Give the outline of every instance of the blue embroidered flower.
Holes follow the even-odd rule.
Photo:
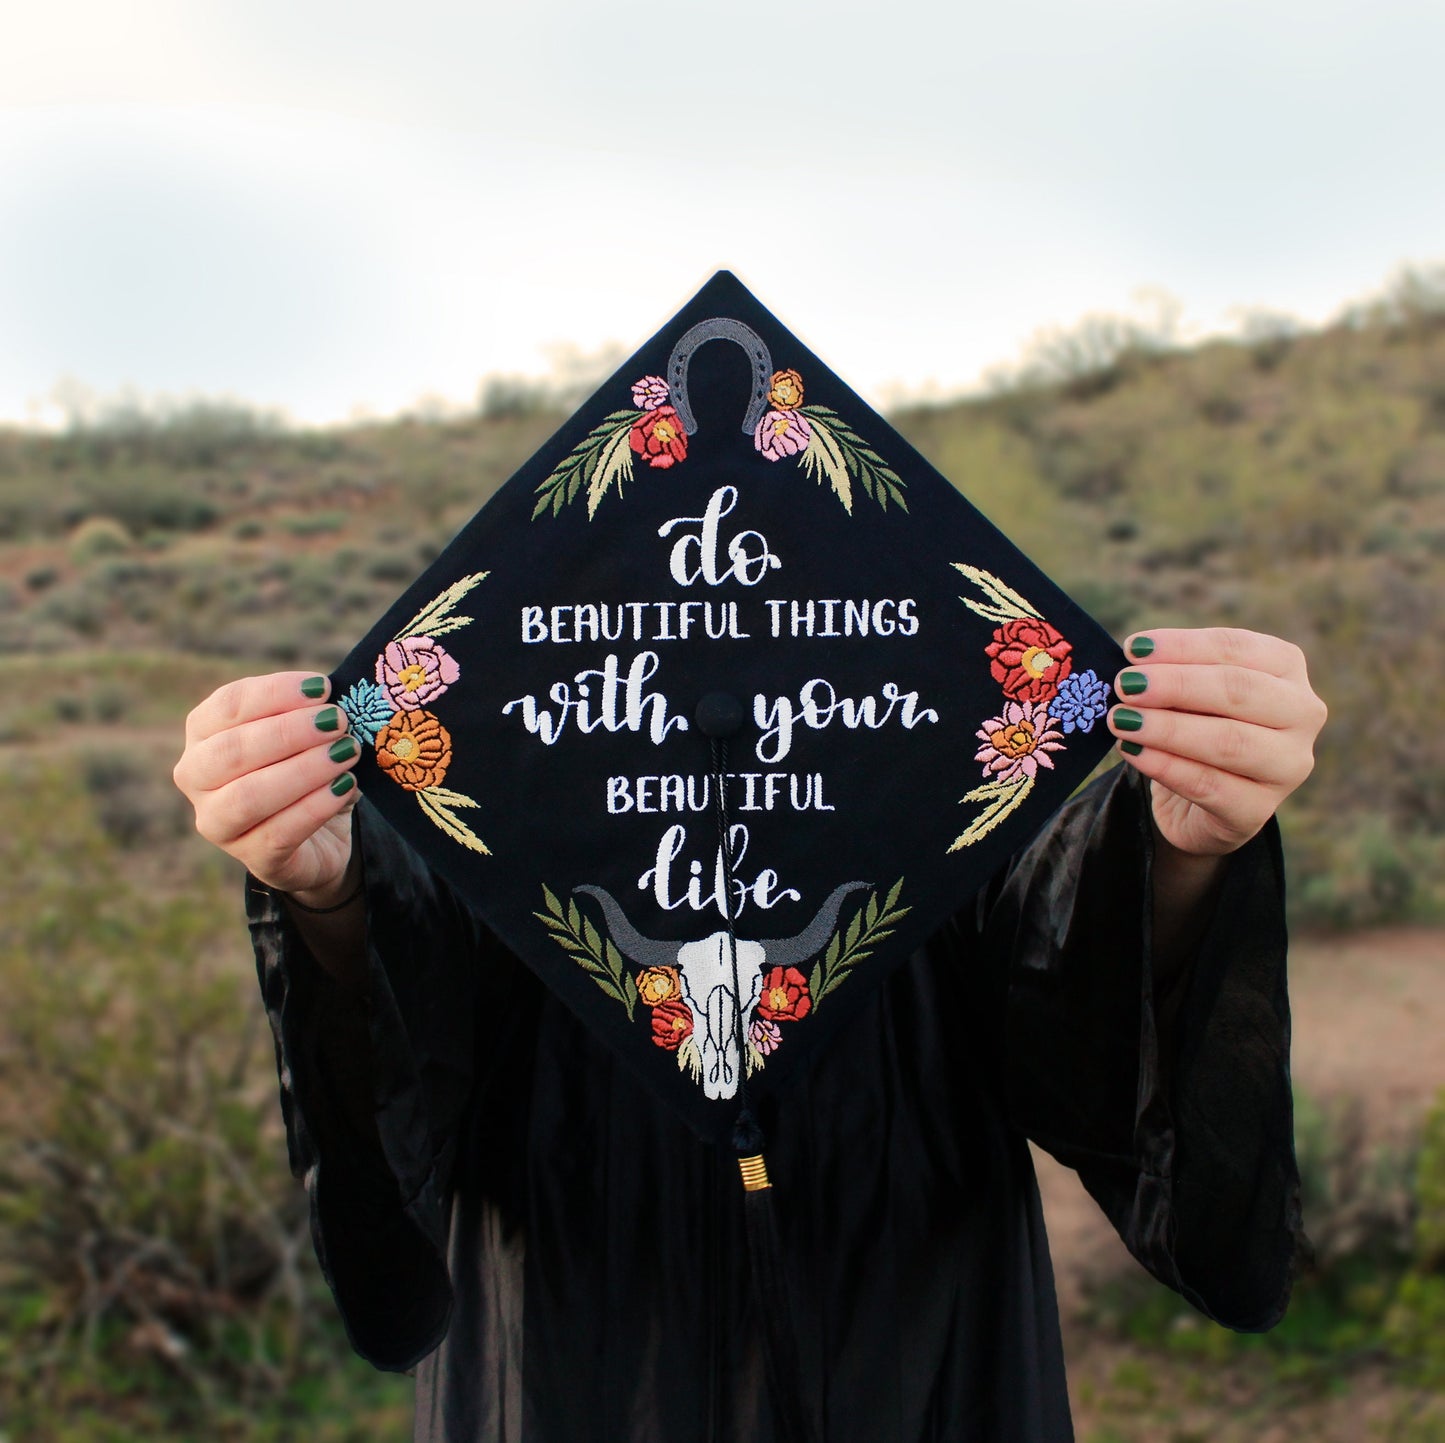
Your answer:
[[[1095,721],[1104,716],[1108,708],[1110,689],[1108,684],[1098,678],[1093,669],[1069,676],[1061,683],[1057,693],[1049,705],[1049,711],[1060,722],[1063,732],[1070,733],[1077,729],[1085,733],[1090,732]]]
[[[368,744],[374,744],[377,735],[391,718],[395,710],[384,689],[374,682],[362,680],[355,683],[339,703],[348,716],[353,734]]]

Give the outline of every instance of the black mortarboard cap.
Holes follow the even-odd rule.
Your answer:
[[[946,480],[727,273],[719,273],[505,484],[337,670],[334,690],[367,748],[359,772],[366,795],[545,983],[705,1138],[732,1139],[741,1098],[779,1089],[886,975],[1029,839],[1104,755],[1112,739],[1101,722],[1121,655],[1107,634],[1000,534]]]

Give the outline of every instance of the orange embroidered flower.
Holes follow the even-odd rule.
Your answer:
[[[803,382],[800,374],[794,369],[776,371],[772,376],[769,400],[775,408],[785,411],[794,410],[802,404],[804,393]]]
[[[391,778],[407,790],[419,791],[442,783],[452,757],[451,736],[434,715],[423,710],[398,711],[376,736],[377,763]]]
[[[669,967],[652,967],[640,972],[636,980],[639,997],[649,1006],[656,1006],[662,1003],[678,999],[681,994],[679,974],[676,969]]]

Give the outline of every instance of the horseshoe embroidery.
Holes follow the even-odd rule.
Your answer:
[[[666,471],[687,461],[689,439],[698,429],[689,394],[688,371],[698,347],[712,340],[729,340],[744,349],[752,365],[752,393],[740,429],[752,437],[756,453],[769,462],[796,459],[808,477],[821,485],[825,480],[846,511],[852,513],[856,487],[886,510],[890,502],[907,511],[903,479],[831,408],[815,403],[804,405],[804,379],[796,369],[774,370],[769,347],[750,326],[731,318],[717,317],[694,324],[675,344],[663,376],[645,375],[631,385],[632,409],[620,408],[607,414],[537,488],[532,520],[549,512],[555,517],[585,493],[589,521],[609,492],[623,495],[624,484],[634,480],[639,459],[652,470]]]

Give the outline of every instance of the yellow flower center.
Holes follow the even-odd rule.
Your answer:
[[[400,736],[391,745],[391,753],[398,761],[407,762],[416,756],[418,749],[414,740],[407,736]]]
[[[400,670],[398,674],[398,681],[408,693],[413,693],[421,688],[426,682],[426,670],[421,664],[413,663]]]
[[[1036,745],[1036,738],[1032,726],[1026,722],[1020,722],[1001,732],[1002,744],[998,749],[1010,757],[1018,757],[1030,754]]]
[[[1021,659],[1021,666],[1035,677],[1042,677],[1056,662],[1047,651],[1031,645],[1024,653]]]
[[[672,1026],[675,1032],[682,1032],[686,1030],[688,1026],[688,1022],[686,1018],[679,1015],[673,1018]]]
[[[784,988],[775,988],[770,990],[769,1001],[770,1008],[775,1011],[788,1011],[789,1003],[788,991]]]
[[[780,416],[773,424],[775,437],[781,437],[785,435],[789,428],[790,422],[788,417]]]
[[[662,421],[657,424],[654,431],[655,436],[665,444],[669,444],[676,438],[676,433],[667,421]]]

